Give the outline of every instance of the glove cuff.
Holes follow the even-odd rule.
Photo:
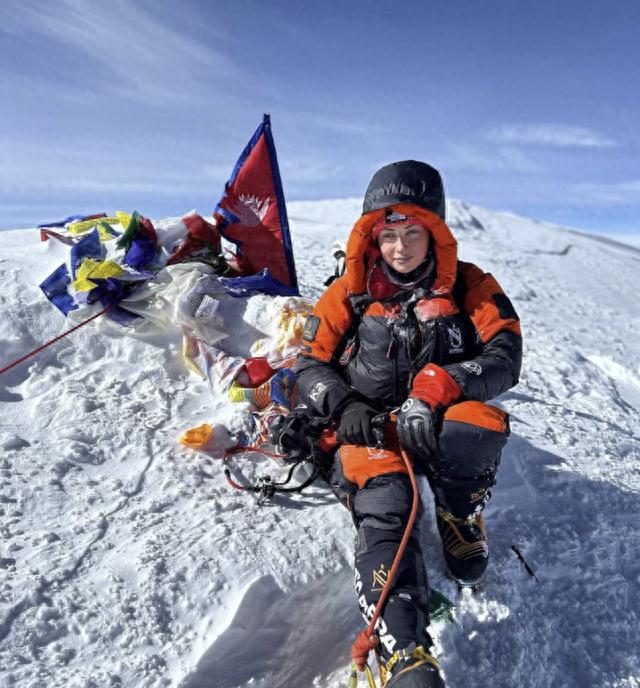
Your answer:
[[[413,382],[410,396],[420,399],[430,405],[433,410],[441,406],[445,407],[450,405],[462,395],[462,390],[456,381],[442,368],[434,364],[427,364],[416,376]]]

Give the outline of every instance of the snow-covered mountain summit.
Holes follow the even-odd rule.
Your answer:
[[[277,500],[265,507],[226,486],[219,461],[180,447],[176,438],[184,429],[215,418],[227,403],[185,370],[175,339],[147,341],[101,334],[91,324],[0,378],[0,684],[8,686],[237,688],[247,686],[336,688],[345,685],[349,646],[361,625],[351,584],[353,528],[348,514],[321,484],[290,500]],[[485,598],[460,602],[457,623],[434,629],[448,687],[640,687],[640,306],[636,297],[640,266],[640,251],[608,240],[455,202],[448,203],[448,221],[459,242],[459,256],[493,273],[512,300],[522,320],[526,356],[520,384],[496,402],[510,412],[512,431],[493,499],[486,511],[492,554]],[[36,286],[60,261],[52,242],[40,243],[36,230],[0,233],[0,367],[69,326]],[[303,293],[316,298],[333,268],[330,245],[345,236],[360,213],[360,200],[289,203],[294,248]],[[444,575],[430,505],[423,530],[425,559],[432,585],[453,597],[456,592]],[[245,475],[279,471],[266,459],[238,459]],[[528,576],[510,547],[517,544],[534,569],[539,582]]]

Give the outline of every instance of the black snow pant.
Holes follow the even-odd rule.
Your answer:
[[[412,499],[411,484],[397,449],[385,450],[343,444],[337,454],[332,480],[335,493],[351,511],[357,529],[355,559],[355,588],[361,612],[367,622],[371,618],[402,538],[411,509]],[[438,505],[459,518],[465,518],[480,511],[490,498],[490,488],[494,485],[502,449],[506,443],[509,432],[507,415],[494,407],[478,402],[465,402],[455,405],[476,404],[445,415],[439,434],[439,448],[434,456],[412,456],[416,472],[426,474]],[[421,508],[383,613],[377,625],[382,659],[387,662],[392,654],[414,642],[429,647],[430,641],[427,631],[429,589],[419,541]]]

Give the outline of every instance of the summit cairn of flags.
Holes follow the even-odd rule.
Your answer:
[[[39,285],[49,300],[66,316],[76,311],[74,319],[91,315],[99,308],[108,308],[107,316],[123,325],[129,325],[145,315],[137,309],[127,309],[127,299],[164,269],[179,263],[198,262],[212,267],[220,288],[231,294],[246,296],[255,293],[289,296],[299,296],[297,279],[285,202],[269,116],[265,114],[263,120],[238,159],[211,219],[206,220],[193,212],[177,222],[161,222],[156,225],[136,211],[130,214],[120,211],[113,214],[73,215],[62,220],[39,225],[42,240],[61,242],[68,247],[67,259]],[[223,254],[221,243],[222,237],[235,245],[235,255]]]
[[[44,295],[74,325],[0,370],[6,372],[89,323],[104,331],[123,336],[146,336],[178,331],[183,337],[183,357],[188,368],[210,383],[213,389],[226,393],[230,402],[250,402],[249,416],[243,426],[249,430],[233,441],[248,444],[264,438],[269,419],[275,413],[288,413],[296,394],[295,375],[290,369],[301,345],[304,322],[314,304],[300,297],[284,196],[269,115],[265,116],[239,157],[210,219],[191,212],[181,218],[153,221],[136,211],[77,215],[39,225],[41,240],[51,242],[66,258],[40,285]],[[246,414],[246,404],[231,404]]]

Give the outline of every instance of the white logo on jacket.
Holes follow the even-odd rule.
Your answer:
[[[310,399],[314,402],[318,402],[321,395],[325,392],[327,388],[327,384],[322,382],[317,382],[313,387],[309,395]]]
[[[476,375],[480,375],[483,370],[480,364],[474,361],[466,361],[461,364],[461,367],[471,373]]]
[[[451,327],[447,326],[447,329],[450,341],[450,348],[449,353],[451,354],[462,353],[463,349],[462,344],[462,334],[460,329],[458,325],[452,325]]]

